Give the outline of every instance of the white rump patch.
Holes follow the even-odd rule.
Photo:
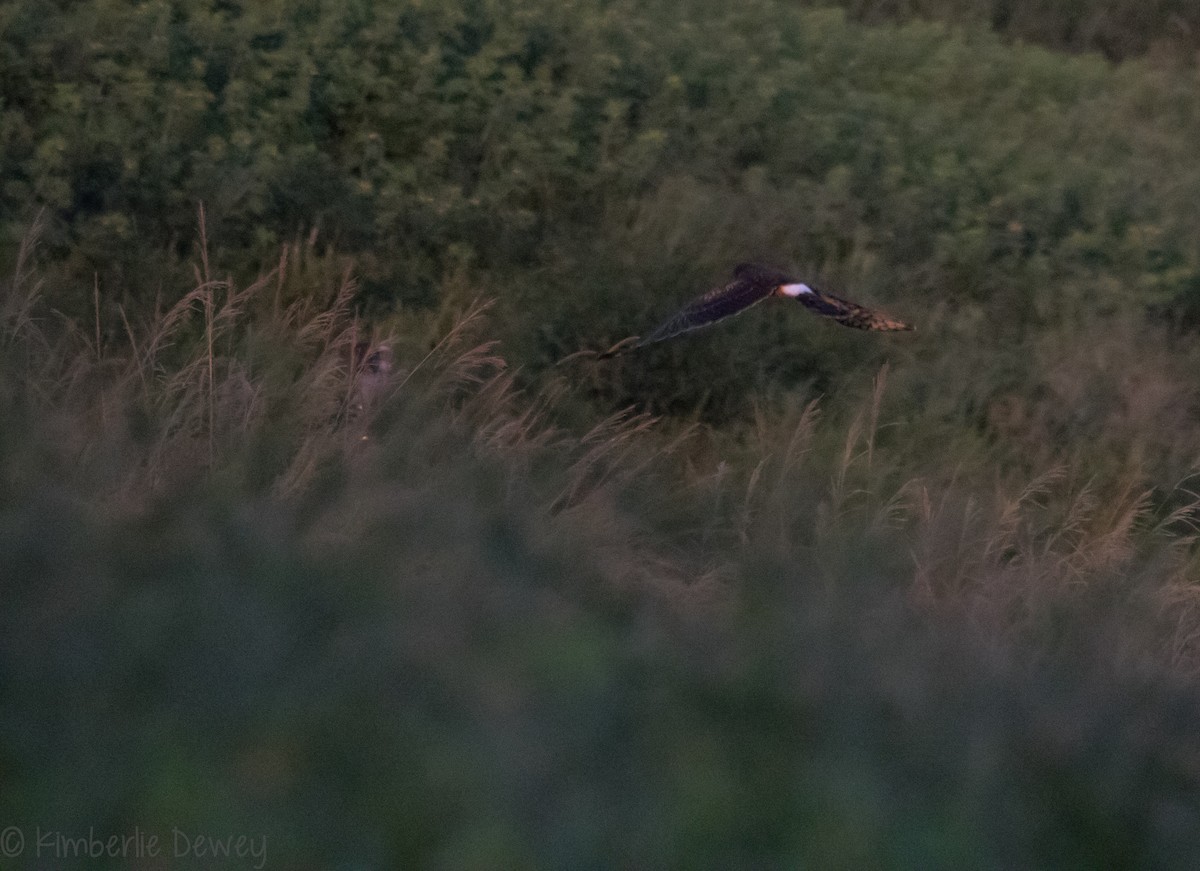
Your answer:
[[[797,297],[806,294],[813,294],[813,290],[807,285],[803,283],[797,283],[793,284],[785,284],[780,286],[780,291],[784,294],[790,297]]]

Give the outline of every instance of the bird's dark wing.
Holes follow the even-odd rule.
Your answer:
[[[639,341],[635,347],[639,348],[708,326],[743,311],[770,296],[779,284],[778,275],[768,270],[750,269],[735,271],[735,278],[722,288],[716,288],[694,300]]]
[[[740,264],[735,268],[733,280],[723,287],[714,289],[691,302],[644,337],[632,336],[617,343],[605,352],[586,350],[566,356],[559,364],[582,357],[604,360],[711,325],[743,311],[782,290],[782,294],[796,299],[815,312],[851,327],[874,331],[892,331],[913,330],[911,325],[844,299],[817,291],[798,283],[781,272],[752,264]]]
[[[814,290],[813,292],[799,295],[796,299],[810,309],[821,315],[830,317],[844,325],[859,329],[875,331],[901,331],[914,330],[911,325],[852,302]]]

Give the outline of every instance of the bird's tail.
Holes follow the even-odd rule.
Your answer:
[[[570,361],[581,358],[593,358],[597,360],[604,360],[616,357],[635,349],[641,336],[631,336],[616,343],[607,350],[602,352],[590,349],[586,349],[575,352],[559,360],[556,365],[560,366]]]

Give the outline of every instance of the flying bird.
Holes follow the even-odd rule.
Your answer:
[[[644,337],[634,336],[621,341],[604,352],[582,351],[564,358],[560,363],[579,356],[595,356],[599,359],[607,359],[711,325],[741,312],[768,298],[776,296],[794,299],[820,315],[831,318],[846,326],[870,331],[906,331],[914,329],[911,325],[874,310],[817,290],[779,271],[753,264],[743,263],[735,267],[732,280],[723,287],[716,288],[695,299]]]

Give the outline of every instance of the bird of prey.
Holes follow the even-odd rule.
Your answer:
[[[360,410],[380,399],[389,383],[394,361],[393,352],[390,344],[386,342],[379,343],[363,340],[355,343],[351,351],[353,398],[353,405]]]
[[[714,289],[692,301],[644,337],[634,336],[621,341],[603,353],[584,351],[569,356],[562,361],[585,355],[605,359],[645,347],[713,324],[739,313],[764,300],[774,296],[794,299],[820,315],[829,317],[846,326],[870,331],[905,331],[914,329],[911,325],[860,305],[817,290],[779,271],[753,264],[743,263],[735,267],[732,280],[723,287]]]

